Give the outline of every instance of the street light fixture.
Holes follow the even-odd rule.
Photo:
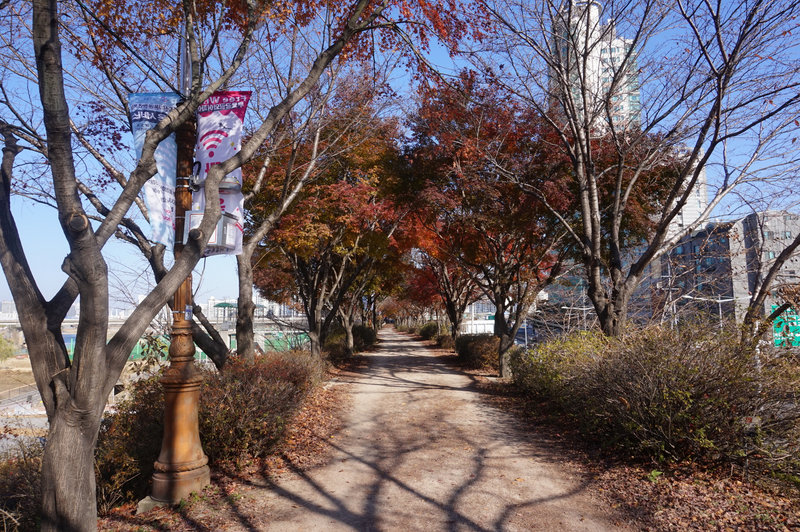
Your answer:
[[[161,380],[164,390],[165,403],[164,416],[164,431],[160,454],[154,465],[151,499],[156,503],[176,504],[190,494],[201,490],[210,483],[210,469],[199,438],[199,397],[203,379],[194,363],[195,348],[191,332],[192,318],[192,277],[190,273],[175,293],[173,300],[171,339],[169,350],[170,364]],[[192,197],[191,186],[193,171],[194,148],[196,141],[196,122],[193,117],[176,130],[177,154],[177,165],[174,256],[177,261],[183,250],[185,241],[183,237],[187,211],[191,210]],[[181,92],[186,95],[191,82],[188,48],[185,37],[181,43]]]

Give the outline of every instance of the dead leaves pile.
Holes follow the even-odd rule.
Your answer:
[[[684,467],[669,471],[653,480],[649,472],[638,466],[617,464],[599,471],[594,483],[598,491],[615,506],[628,513],[648,529],[672,531],[693,530],[800,530],[800,503],[797,492],[780,493],[775,489],[759,488],[754,482],[742,480],[735,475],[727,476],[720,471],[704,469],[697,467]]]

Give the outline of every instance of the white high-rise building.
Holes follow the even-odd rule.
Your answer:
[[[615,132],[628,131],[640,128],[641,118],[640,87],[638,77],[637,51],[632,49],[632,40],[617,34],[616,24],[612,18],[601,24],[603,6],[595,0],[567,0],[557,14],[552,26],[553,36],[552,50],[555,57],[550,69],[551,106],[559,113],[559,107],[571,103],[579,111],[587,113],[586,118],[591,125],[593,134],[599,136],[607,134],[612,126]],[[689,199],[669,227],[667,237],[671,237],[688,225],[698,220],[708,204],[705,168],[701,173]],[[569,94],[564,95],[564,87],[568,87]]]
[[[686,202],[678,214],[673,220],[668,228],[667,234],[667,238],[671,238],[689,225],[697,221],[708,206],[707,177],[704,166],[700,171],[697,181]]]
[[[632,48],[632,41],[616,34],[615,22],[610,19],[603,25],[600,21],[602,5],[595,1],[578,1],[570,0],[559,12],[553,23],[553,51],[555,60],[550,69],[550,89],[554,106],[565,105],[568,99],[579,111],[588,113],[587,118],[599,134],[603,134],[613,125],[614,129],[621,130],[638,127],[640,120],[640,96],[636,53]],[[560,94],[564,87],[570,87],[567,99]]]

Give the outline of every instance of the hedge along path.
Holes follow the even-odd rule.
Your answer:
[[[342,432],[330,441],[333,457],[324,467],[287,473],[266,483],[264,492],[255,498],[260,522],[268,523],[268,530],[377,530],[381,531],[498,530],[625,530],[621,518],[586,491],[587,481],[560,461],[555,451],[538,442],[535,434],[521,432],[510,415],[482,403],[472,385],[472,378],[445,364],[420,342],[389,328],[379,333],[379,349],[367,355],[369,362],[367,369],[341,378],[338,385],[348,386],[353,401]]]

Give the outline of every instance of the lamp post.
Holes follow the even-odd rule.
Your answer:
[[[210,471],[207,458],[200,443],[198,410],[202,377],[194,364],[195,349],[191,331],[192,278],[190,273],[175,293],[173,300],[171,339],[169,350],[170,364],[161,380],[164,391],[165,404],[164,415],[164,431],[160,454],[154,465],[151,499],[158,503],[175,504],[193,492],[201,490],[210,483]],[[176,130],[177,164],[174,255],[177,262],[183,250],[184,244],[183,240],[186,212],[191,210],[192,194],[190,186],[193,173],[194,148],[196,141],[196,120],[192,117]],[[185,37],[181,43],[181,90],[185,96],[191,83],[189,55]]]
[[[210,471],[207,458],[200,443],[198,409],[202,377],[194,365],[195,350],[191,330],[191,304],[192,278],[190,273],[176,292],[173,301],[173,320],[169,352],[170,364],[161,381],[165,395],[164,431],[161,450],[155,465],[151,498],[158,502],[175,504],[195,491],[199,491],[210,483]],[[195,123],[192,119],[179,128],[176,134],[178,153],[176,197],[176,234],[174,251],[175,259],[179,258],[183,248],[182,236],[184,231],[185,212],[191,209],[191,191],[190,186],[195,138]]]

